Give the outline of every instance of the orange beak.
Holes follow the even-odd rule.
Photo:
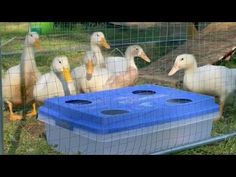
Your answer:
[[[151,61],[143,51],[139,57],[141,57],[144,61],[148,62],[152,62]]]
[[[109,45],[104,37],[102,37],[100,41],[100,43],[104,48],[109,49],[110,49],[110,45]]]
[[[39,39],[36,39],[34,43],[34,47],[38,49],[42,48],[41,47],[41,43]]]
[[[86,68],[87,74],[93,74],[94,68],[92,60],[91,59],[87,61],[89,62],[86,64]]]
[[[63,69],[62,73],[66,82],[72,82],[73,80],[71,75],[70,70],[69,68],[63,68]]]
[[[177,64],[174,64],[174,65],[171,70],[168,74],[168,76],[172,76],[173,75],[180,69]]]

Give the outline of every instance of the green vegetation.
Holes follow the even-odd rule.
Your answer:
[[[55,23],[53,31],[41,36],[42,45],[42,49],[36,53],[36,62],[39,69],[43,74],[49,71],[51,62],[56,55],[64,55],[68,56],[70,63],[72,69],[80,64],[85,51],[89,48],[89,35],[95,31],[102,31],[106,36],[108,42],[113,45],[121,44],[118,48],[124,53],[127,46],[122,45],[122,43],[136,43],[159,40],[166,40],[165,35],[160,36],[160,32],[158,28],[149,28],[145,30],[137,28],[118,27],[116,28],[106,23],[92,23],[86,24],[76,23]],[[6,117],[7,112],[4,112],[4,132],[5,154],[58,154],[49,146],[47,144],[44,133],[44,128],[43,124],[35,119],[29,119],[19,122],[9,122]],[[19,64],[24,37],[28,30],[28,23],[0,23],[0,36],[3,43],[12,38],[15,37],[17,38],[2,48],[3,54],[9,54],[2,57],[2,63],[4,71],[13,66]],[[214,123],[213,134],[214,136],[225,133],[228,133],[236,130],[236,98],[235,94],[232,94],[227,101],[225,110],[224,119],[218,122]],[[232,139],[222,142],[176,153],[180,155],[185,154],[236,154],[236,138],[232,138]],[[175,48],[177,44],[166,43],[162,43],[142,44],[141,45],[148,56],[154,61],[158,59],[169,51]],[[236,67],[236,56],[229,62],[223,62],[220,64],[230,67]],[[149,64],[139,59],[135,59],[139,68],[147,66]],[[110,55],[113,49],[105,51],[107,55]],[[20,108],[16,110],[20,114],[23,109]],[[142,84],[147,82],[140,80],[138,84]],[[120,55],[119,53],[115,52],[114,55]]]

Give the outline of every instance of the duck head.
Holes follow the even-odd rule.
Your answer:
[[[139,57],[145,61],[147,62],[151,62],[151,61],[147,56],[141,47],[142,46],[136,45],[131,45],[133,46],[129,46],[126,51],[126,55],[128,55],[134,57]]]
[[[55,57],[53,61],[51,66],[51,70],[58,74],[59,74],[63,77],[66,82],[71,82],[73,81],[71,76],[69,62],[68,63],[68,58],[65,56],[59,56]]]
[[[84,60],[83,60],[86,66],[86,76],[87,80],[91,80],[93,72],[94,72],[94,65],[96,62],[96,57],[94,53],[95,52],[90,51],[87,51],[84,57]]]
[[[41,47],[40,41],[38,33],[34,32],[29,32],[26,36],[25,41],[25,45],[28,46],[32,46],[38,49]]]
[[[107,49],[110,49],[110,45],[108,44],[104,35],[102,32],[94,32],[91,36],[91,44],[96,45],[102,46]]]
[[[178,55],[173,66],[171,70],[168,74],[168,76],[172,76],[173,75],[178,71],[184,69],[182,70],[187,70],[192,68],[192,67],[196,65],[196,61],[194,55],[190,54],[180,54],[182,55]]]

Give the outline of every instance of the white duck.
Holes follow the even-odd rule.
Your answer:
[[[97,59],[95,53],[91,51],[87,51],[85,55],[83,60],[85,64],[84,66],[73,70],[72,75],[73,79],[75,76],[75,72],[77,76],[81,76],[76,79],[77,84],[75,85],[79,85],[79,86],[81,90],[82,91],[86,93],[91,92],[105,90],[107,90],[106,83],[109,77],[109,73],[107,69],[103,67],[96,65],[97,61]]]
[[[137,45],[132,45],[134,46],[129,46],[126,51],[126,56],[125,60],[128,60],[128,66],[126,70],[117,74],[112,72],[107,68],[103,68],[95,65],[96,61],[96,57],[94,53],[92,52],[87,52],[84,59],[86,66],[83,71],[81,71],[80,75],[85,75],[87,76],[77,80],[79,82],[83,92],[92,92],[119,88],[132,85],[135,83],[138,77],[138,71],[137,66],[136,66],[134,61],[134,57],[140,57],[145,60],[145,61],[150,62],[150,60],[146,55],[141,47]]]
[[[101,49],[100,47],[102,46],[107,49],[111,48],[110,47],[110,46],[107,42],[103,33],[101,32],[95,32],[91,35],[90,40],[91,50],[86,54],[84,60],[90,55],[90,60],[92,56],[92,52],[95,56],[93,57],[94,59],[93,64],[94,66],[98,66],[99,68],[103,68],[105,67],[105,63],[104,58],[102,54]],[[86,77],[86,68],[85,64],[82,65],[73,69],[71,73],[72,76],[75,83],[77,93],[78,93],[85,90],[85,85],[81,86],[82,79],[83,80],[83,84]],[[99,74],[100,72],[103,73],[103,71],[99,71],[97,73]],[[98,68],[96,69],[98,70]],[[82,88],[83,86],[83,90]]]
[[[59,57],[55,57],[51,65],[51,72],[45,74],[40,77],[34,88],[33,93],[34,97],[37,102],[43,103],[45,99],[58,96],[62,96],[76,94],[75,86],[70,73],[70,67],[68,62],[68,58],[65,56],[57,56]]]
[[[95,53],[96,57],[96,65],[101,66],[99,67],[104,67],[105,65],[105,61],[101,51],[101,48],[100,47],[102,46],[107,49],[110,49],[110,45],[108,44],[104,35],[102,32],[95,32],[91,35],[90,39],[90,43],[91,51],[93,51]]]
[[[182,68],[185,72],[183,81],[184,87],[184,88],[194,92],[197,92],[210,95],[217,96],[220,98],[220,114],[222,117],[224,106],[225,100],[229,93],[233,92],[236,88],[236,69],[230,69],[223,66],[206,65],[201,67],[197,67],[197,63],[194,56],[190,54],[183,54],[178,56],[177,57],[174,64],[174,65],[168,75],[171,76],[175,74],[178,70],[182,70]]]
[[[23,103],[27,104],[34,101],[33,94],[33,88],[36,82],[40,76],[40,73],[37,68],[35,60],[34,47],[36,48],[40,48],[40,43],[39,36],[37,33],[33,32],[29,32],[26,36],[24,44],[24,48],[23,51],[20,64],[15,66],[8,69],[5,74],[3,80],[3,98],[9,109],[10,114],[9,115],[9,119],[13,121],[20,120],[22,119],[22,116],[17,114],[13,113],[13,105],[15,106],[19,106],[25,104]],[[33,109],[29,114],[28,112],[27,116],[34,116],[36,115],[35,102],[33,105]],[[24,87],[24,92],[21,92],[22,87]],[[24,95],[21,94],[23,93]]]
[[[139,57],[143,59],[144,61],[149,62],[151,61],[147,56],[143,50],[139,45],[132,45],[127,48],[125,53],[125,57],[108,57],[106,60],[106,65],[109,73],[112,73],[112,75],[109,79],[107,83],[109,88],[119,88],[127,86],[130,86],[135,84],[138,78],[138,69],[135,63],[134,59],[135,57]]]

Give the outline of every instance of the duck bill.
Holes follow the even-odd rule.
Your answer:
[[[110,45],[107,43],[106,39],[102,37],[100,41],[100,43],[104,48],[109,49],[110,49]]]
[[[94,66],[92,60],[91,59],[87,61],[89,62],[86,64],[86,74],[87,80],[89,80],[93,77],[92,76],[94,70]]]
[[[37,49],[40,49],[41,47],[41,43],[39,39],[36,39],[34,43],[34,47]]]
[[[72,82],[73,80],[71,75],[70,70],[69,68],[63,68],[63,69],[62,73],[64,78],[66,82]]]
[[[175,64],[172,68],[170,72],[169,71],[168,76],[172,76],[173,75],[178,71],[179,71],[180,68]]]
[[[140,56],[143,60],[147,62],[151,62],[151,61],[143,51]]]

